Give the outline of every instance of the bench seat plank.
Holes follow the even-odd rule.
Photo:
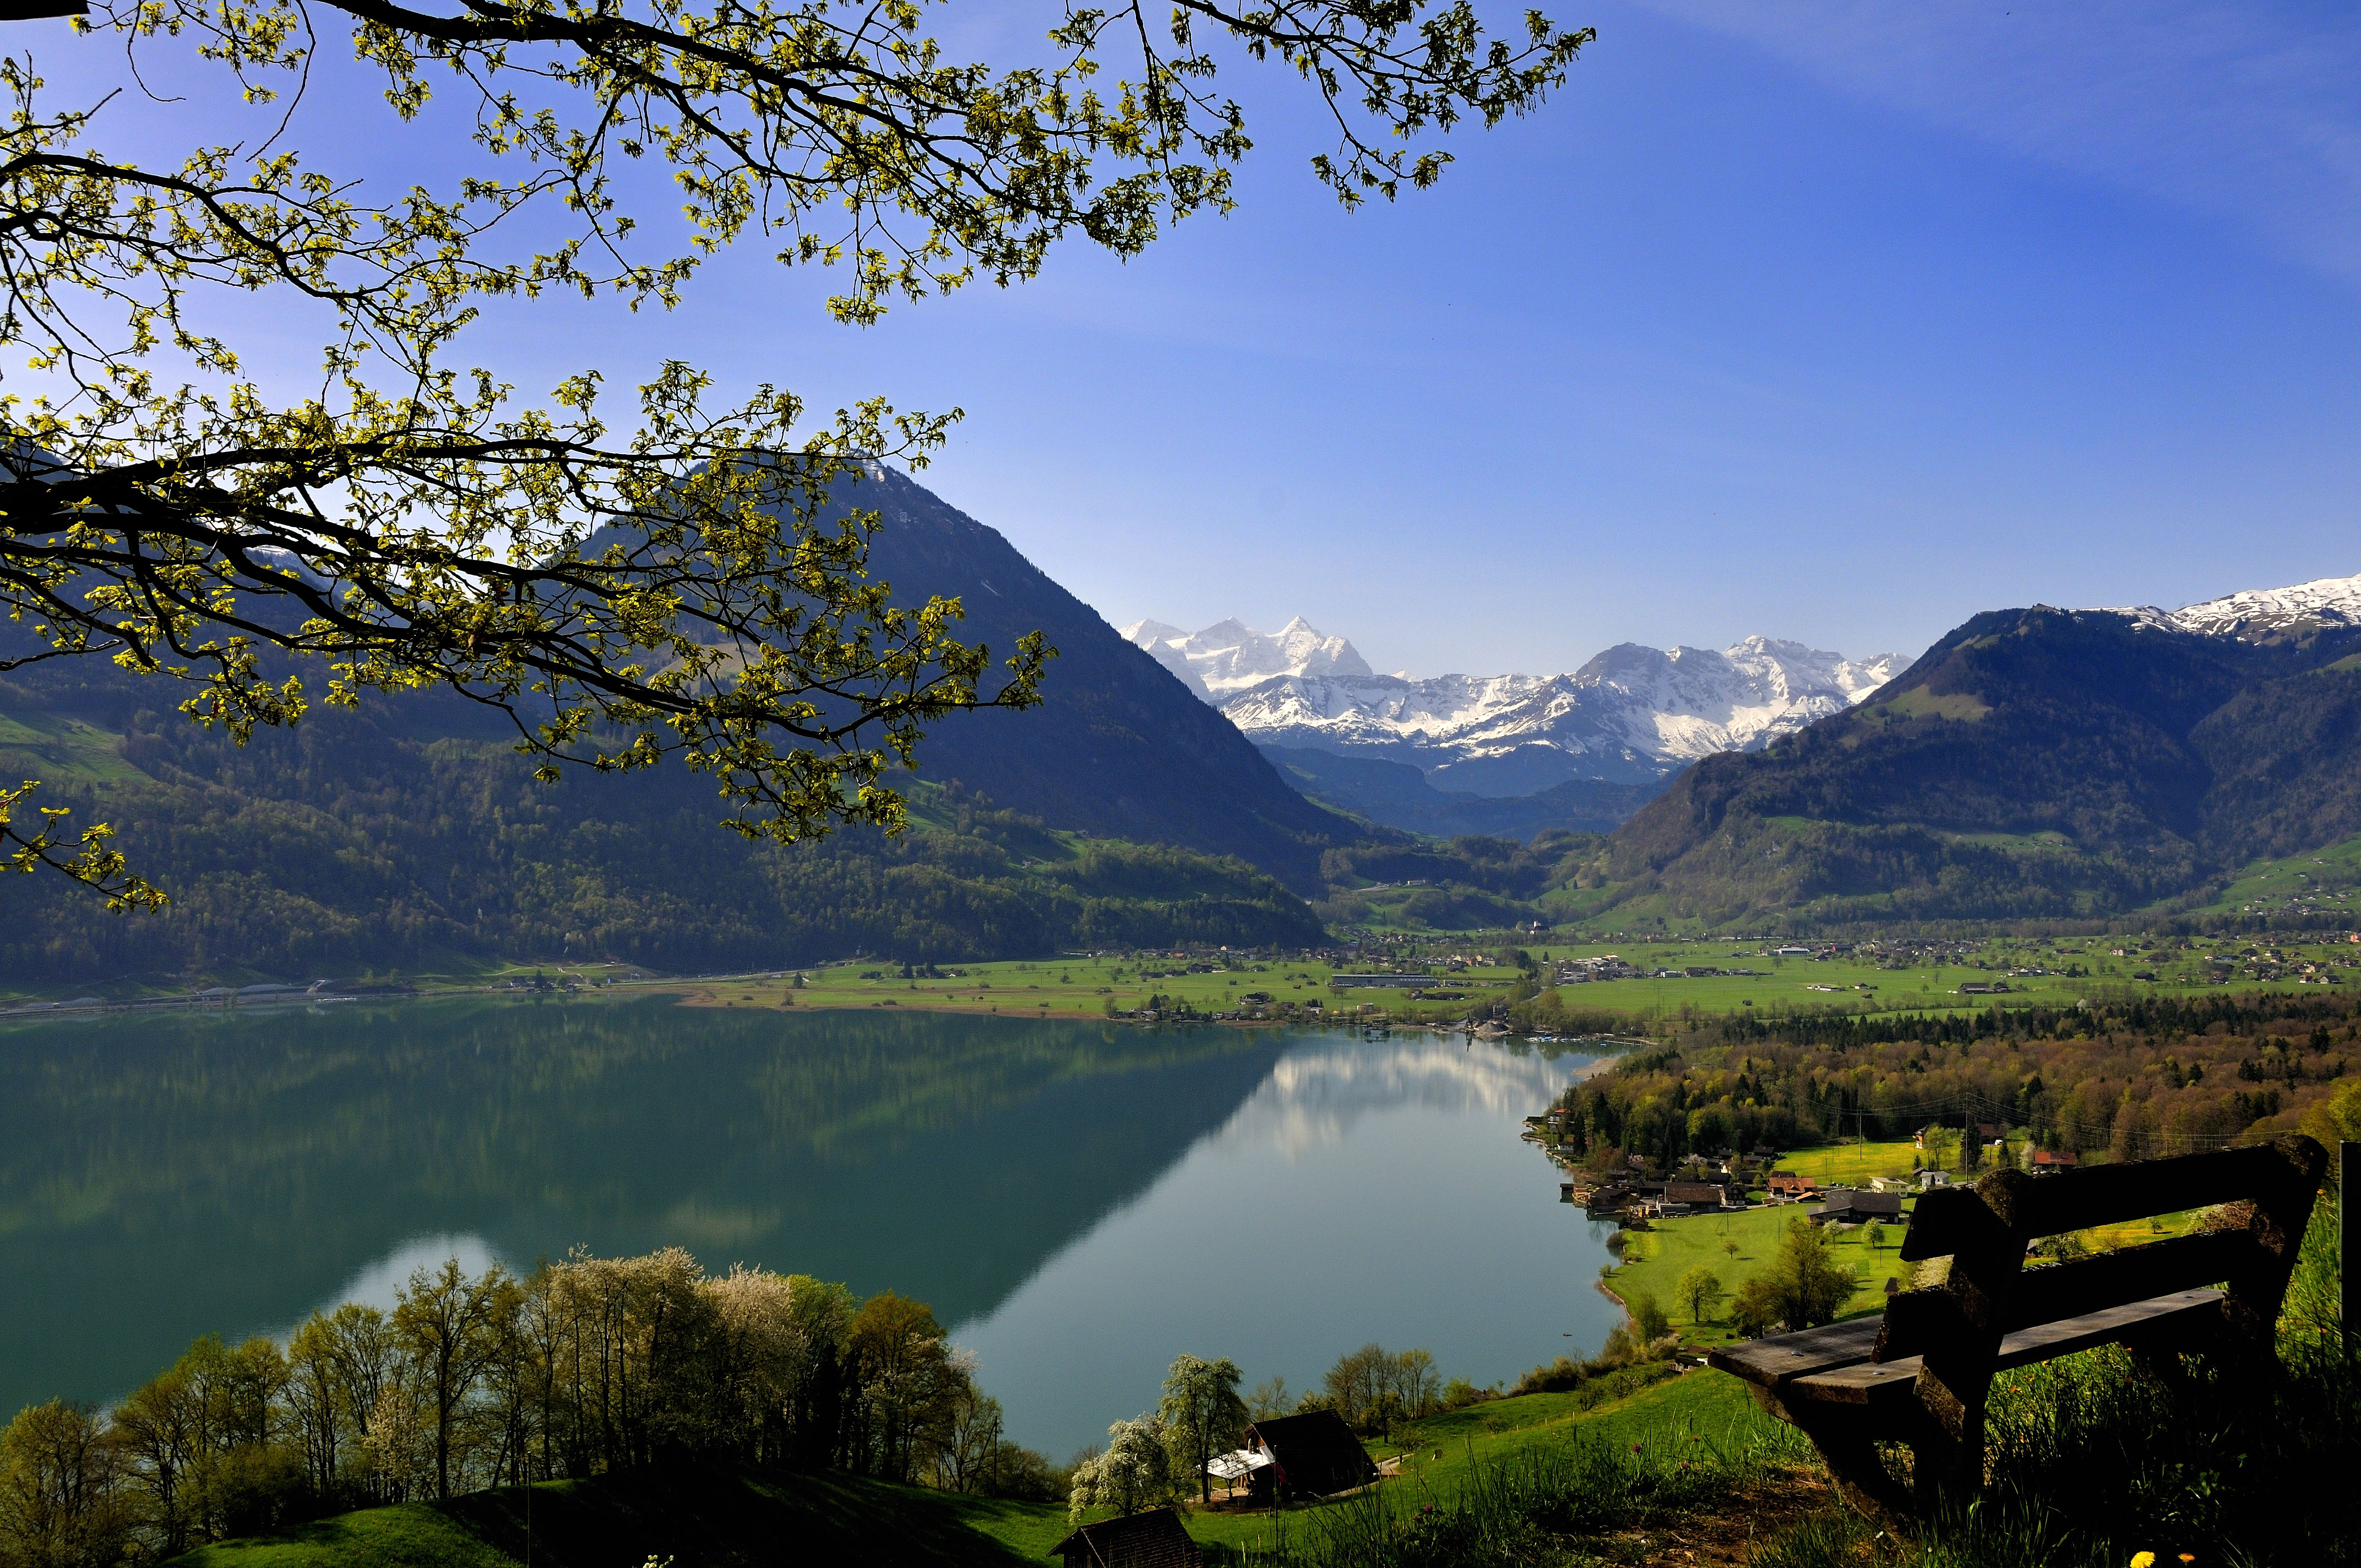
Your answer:
[[[2212,1288],[2180,1291],[2017,1331],[2003,1337],[1994,1369],[2007,1371],[2134,1336],[2202,1321],[2208,1313],[2217,1313],[2224,1292]],[[1783,1398],[1879,1408],[1909,1402],[1923,1358],[1916,1355],[1882,1364],[1861,1362],[1791,1379],[1781,1390]]]
[[[1883,1318],[1872,1316],[1708,1351],[1708,1365],[1765,1387],[1775,1387],[1794,1380],[1870,1359],[1876,1344]]]

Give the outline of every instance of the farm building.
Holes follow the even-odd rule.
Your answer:
[[[1173,1508],[1168,1506],[1080,1527],[1051,1549],[1062,1557],[1067,1568],[1198,1568],[1201,1554]]]
[[[1357,1437],[1334,1410],[1317,1410],[1257,1421],[1248,1427],[1245,1448],[1214,1460],[1208,1470],[1226,1481],[1245,1475],[1257,1495],[1275,1494],[1281,1500],[1298,1495],[1329,1496],[1365,1485],[1378,1474]]]
[[[1898,1193],[1881,1193],[1850,1189],[1832,1188],[1824,1194],[1825,1201],[1822,1207],[1809,1212],[1807,1216],[1816,1225],[1835,1223],[1862,1223],[1872,1219],[1898,1222],[1902,1215],[1902,1196]]]

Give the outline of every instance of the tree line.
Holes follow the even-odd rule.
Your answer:
[[[2258,993],[2237,997],[2153,998],[2067,1009],[1991,1010],[1967,1017],[1795,1015],[1782,1019],[1697,1018],[1665,1043],[1628,1055],[1611,1070],[1568,1088],[1565,1142],[1606,1161],[1634,1154],[1667,1168],[1693,1155],[1800,1147],[1850,1136],[1903,1139],[1931,1124],[1974,1122],[2024,1130],[2036,1146],[2119,1160],[2158,1157],[2305,1131],[2332,1142],[2361,1124],[2361,998]]]
[[[22,1411],[0,1437],[0,1563],[48,1568],[101,1568],[162,1560],[203,1543],[349,1509],[561,1478],[582,1478],[676,1464],[732,1464],[770,1470],[826,1468],[951,1490],[1048,1499],[1060,1486],[1046,1460],[1003,1436],[1001,1410],[927,1306],[888,1291],[860,1301],[842,1285],[737,1266],[715,1276],[676,1246],[639,1257],[604,1258],[579,1253],[518,1276],[498,1266],[471,1277],[455,1261],[412,1273],[390,1310],[351,1302],[311,1315],[287,1341],[199,1339],[176,1363],[104,1412],[57,1400]]]

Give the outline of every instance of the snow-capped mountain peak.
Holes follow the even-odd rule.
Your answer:
[[[1142,621],[1122,632],[1214,705],[1257,742],[1379,757],[1420,765],[1441,785],[1484,795],[1523,795],[1581,777],[1640,783],[1715,751],[1752,749],[1860,701],[1908,663],[1892,654],[1861,661],[1790,641],[1754,635],[1721,651],[1619,644],[1566,675],[1444,675],[1421,680],[1374,674],[1345,639],[1324,636],[1300,619],[1267,636],[1232,619],[1191,635],[1153,621]]]
[[[1275,634],[1262,634],[1232,617],[1192,635],[1154,620],[1142,620],[1121,630],[1120,635],[1148,652],[1202,696],[1218,703],[1223,695],[1243,690],[1281,674],[1368,677],[1373,672],[1345,638],[1325,636],[1299,616]]]
[[[2208,635],[2254,637],[2287,630],[2361,625],[2361,575],[2346,577],[2323,578],[2279,588],[2245,590],[2171,610],[2151,606],[2111,608],[2110,612],[2129,616],[2142,625]]]

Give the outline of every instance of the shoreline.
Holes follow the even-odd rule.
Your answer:
[[[393,1004],[476,996],[520,1001],[559,1000],[585,1001],[671,995],[681,1007],[781,1013],[862,1011],[884,1008],[940,1015],[1049,1019],[1149,1028],[1180,1025],[1245,1028],[1306,1027],[1436,1034],[1579,1045],[1592,1043],[1507,1033],[1486,1036],[1465,1025],[1404,1020],[1368,1022],[1342,1016],[1140,1018],[1108,1015],[1099,1012],[1043,1006],[1027,1010],[938,1002],[828,1000],[787,1004],[749,1003],[712,996],[712,987],[777,979],[777,971],[763,970],[691,978],[623,981],[595,987],[552,987],[543,990],[478,982],[420,986],[393,991],[170,995],[0,1005],[0,1025],[164,1010],[238,1012],[355,1004]],[[1609,1059],[1603,1057],[1576,1074],[1577,1080]]]

